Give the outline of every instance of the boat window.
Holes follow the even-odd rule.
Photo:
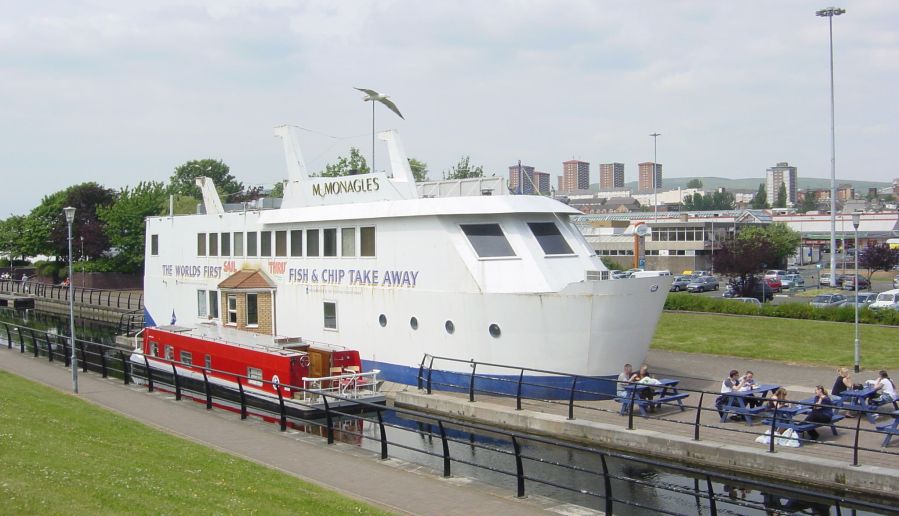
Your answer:
[[[207,290],[197,290],[197,313],[198,317],[204,318],[208,316],[207,301]]]
[[[534,223],[528,223],[529,228],[537,240],[546,255],[555,255],[574,254],[554,222],[536,222]]]
[[[323,256],[330,257],[337,256],[337,232],[336,228],[327,228],[322,231],[323,235]]]
[[[488,330],[491,336],[495,338],[499,338],[501,336],[501,332],[500,327],[496,324],[494,323],[489,326]]]
[[[355,228],[353,227],[341,229],[341,256],[348,257],[353,257],[356,255]]]
[[[275,256],[280,257],[287,256],[287,231],[275,231]]]
[[[360,256],[367,257],[374,257],[376,254],[375,227],[360,227]]]
[[[219,300],[218,291],[210,290],[209,293],[209,317],[215,319],[219,319]]]
[[[445,329],[448,334],[453,334],[455,330],[454,324],[451,320],[447,320],[445,323]]]
[[[159,239],[157,234],[153,234],[155,235],[151,235],[151,247],[150,254],[153,256],[158,256],[159,252]]]
[[[290,256],[303,256],[303,234],[302,230],[292,230],[290,233]]]
[[[210,369],[212,369],[212,359],[211,355],[207,354],[205,356],[205,368],[209,370]]]
[[[258,368],[248,367],[247,372],[248,383],[253,384],[251,385],[261,386],[263,377],[262,374],[262,370]]]
[[[233,234],[234,248],[234,256],[239,257],[243,256],[244,252],[244,243],[243,232],[236,232]]]
[[[258,234],[255,232],[246,232],[246,256],[251,257],[255,257],[258,253],[257,246]]]
[[[237,296],[233,294],[229,294],[227,297],[227,324],[237,324]]]
[[[218,256],[218,233],[209,233],[208,236],[209,243],[208,248],[208,256]]]
[[[463,224],[461,227],[478,256],[482,258],[515,256],[515,254],[498,224]]]
[[[258,326],[258,294],[254,293],[248,293],[246,296],[246,324],[249,326]]]
[[[272,252],[271,231],[261,231],[260,234],[260,256],[267,257],[272,256]]]
[[[192,365],[192,355],[190,352],[182,351],[180,354],[181,361],[184,365],[188,365],[188,366]]]
[[[198,233],[197,238],[197,256],[206,256],[206,233]]]
[[[324,328],[328,329],[337,330],[337,325],[336,302],[323,302],[324,318]]]
[[[151,341],[150,344],[150,352],[151,356],[158,356],[158,343],[156,342]]]
[[[226,257],[231,255],[231,241],[230,243],[231,233],[221,233],[221,251],[220,256]]]
[[[387,323],[387,319],[385,314],[380,314],[378,320],[381,327],[386,327]]]
[[[315,257],[319,256],[319,248],[320,244],[319,235],[319,230],[315,229],[307,230],[306,239],[307,237],[307,256],[311,257]]]
[[[174,358],[174,351],[173,346],[169,345],[165,345],[165,359],[169,360],[173,360]]]
[[[413,317],[410,318],[410,326],[413,330],[417,330],[419,326],[419,324],[417,318],[413,316]]]

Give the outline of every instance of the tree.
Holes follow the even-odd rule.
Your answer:
[[[785,184],[782,182],[778,190],[777,199],[772,207],[779,208],[786,208],[787,202],[787,192]]]
[[[409,158],[408,160],[411,171],[416,182],[422,182],[428,180],[428,173],[427,164],[423,162],[413,158]]]
[[[692,195],[685,198],[683,204],[683,209],[700,211],[705,210],[729,210],[734,209],[736,204],[734,194],[724,191],[717,191],[703,195],[697,192]]]
[[[751,207],[754,209],[764,209],[769,208],[765,186],[764,184],[760,184],[758,190],[751,203]]]
[[[799,247],[801,242],[801,235],[783,223],[775,223],[765,226],[752,226],[742,229],[737,236],[737,240],[756,241],[766,241],[771,247],[773,258],[765,259],[766,267],[773,267],[785,264],[787,258],[795,253]]]
[[[891,249],[889,245],[885,243],[880,245],[870,245],[860,252],[858,258],[859,267],[868,270],[867,277],[869,281],[874,272],[881,270],[885,271],[889,271],[899,263],[899,249]]]
[[[460,179],[484,177],[483,166],[472,166],[470,162],[470,156],[465,155],[461,158],[457,164],[453,166],[450,170],[444,173],[444,179]]]
[[[17,258],[25,258],[29,254],[25,251],[26,245],[23,236],[23,231],[26,221],[26,217],[21,215],[13,215],[6,219],[0,222],[0,254],[7,254],[12,262]]]
[[[817,211],[817,202],[814,193],[809,189],[807,189],[804,196],[803,201],[800,205],[798,209],[798,213],[806,213],[810,211]]]
[[[367,174],[370,170],[365,159],[361,154],[358,148],[351,147],[349,157],[341,156],[335,164],[327,164],[324,169],[319,175],[323,177],[337,177],[351,175],[351,173],[362,174]]]
[[[189,161],[175,168],[174,173],[170,178],[169,187],[171,193],[189,196],[198,200],[202,199],[201,193],[195,182],[195,178],[204,176],[211,178],[220,196],[226,198],[243,190],[243,184],[237,181],[235,177],[230,174],[230,168],[220,160],[203,159]]]
[[[284,194],[284,182],[279,180],[270,191],[268,197],[283,198]]]
[[[166,213],[167,208],[166,204],[167,194],[165,185],[160,182],[141,182],[132,189],[126,187],[119,191],[116,200],[110,206],[97,208],[97,216],[105,223],[105,231],[111,245],[117,252],[112,259],[115,263],[115,269],[121,272],[138,272],[144,269],[145,234],[145,217]]]
[[[686,188],[698,189],[702,189],[703,187],[703,183],[700,179],[696,178],[693,179],[692,179],[686,184]]]
[[[51,243],[50,233],[58,224],[65,225],[62,209],[65,205],[65,191],[61,190],[44,197],[39,205],[32,209],[26,217],[21,228],[21,251],[25,256],[32,257],[40,255],[55,256],[56,254]]]
[[[713,266],[715,271],[730,278],[729,282],[733,289],[742,297],[752,297],[758,281],[757,275],[777,260],[777,253],[770,241],[764,238],[758,239],[744,238],[740,237],[725,241],[715,253],[713,260]]]
[[[105,223],[98,218],[98,210],[113,203],[115,199],[115,192],[94,182],[88,182],[69,187],[65,191],[64,206],[70,206],[76,208],[72,229],[73,233],[73,247],[75,259],[97,259],[106,253],[109,249],[109,240],[104,229]],[[66,257],[68,252],[67,225],[64,215],[60,212],[57,224],[52,228],[50,236],[55,256]]]

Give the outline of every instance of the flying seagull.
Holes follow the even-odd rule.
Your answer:
[[[387,96],[370,89],[358,88],[354,88],[366,94],[363,100],[366,101],[376,101],[381,103],[395,113],[402,119],[404,119],[403,115],[400,112],[395,104]]]

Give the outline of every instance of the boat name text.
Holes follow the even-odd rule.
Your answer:
[[[367,178],[346,179],[317,184],[312,184],[312,194],[323,198],[327,195],[335,195],[350,192],[357,193],[375,191],[379,191],[379,182],[377,177],[371,177]]]

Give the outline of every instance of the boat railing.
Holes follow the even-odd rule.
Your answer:
[[[305,401],[313,401],[323,395],[336,395],[346,398],[355,399],[369,397],[377,394],[379,386],[378,377],[381,371],[376,369],[368,372],[350,372],[342,374],[316,378],[302,377],[303,389],[301,393],[301,399]]]

